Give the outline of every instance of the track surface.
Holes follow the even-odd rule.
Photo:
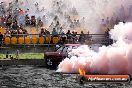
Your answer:
[[[132,88],[132,82],[127,84],[120,84],[122,83],[114,84],[87,84],[89,83],[82,85],[78,83],[80,82],[78,82],[76,77],[78,76],[74,75],[69,75],[56,73],[55,70],[52,70],[40,67],[24,66],[13,66],[11,67],[6,67],[0,68],[0,88]]]

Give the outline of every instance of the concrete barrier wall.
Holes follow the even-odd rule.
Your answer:
[[[38,59],[24,60],[20,59],[22,60],[0,60],[0,64],[1,66],[4,65],[28,65],[41,66],[46,66],[45,63],[44,59],[38,60]]]

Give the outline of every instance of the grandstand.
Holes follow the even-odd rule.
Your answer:
[[[1,46],[4,47],[15,47],[17,46],[22,47],[31,46],[35,47],[40,46],[52,46],[58,44],[76,43],[87,44],[89,45],[90,44],[98,43],[107,45],[112,44],[109,42],[111,42],[108,36],[108,33],[107,28],[103,29],[107,32],[104,34],[89,34],[88,29],[85,29],[84,21],[85,17],[81,18],[78,13],[75,7],[69,7],[69,5],[67,6],[66,3],[61,2],[56,0],[51,4],[53,11],[49,12],[38,9],[39,8],[39,4],[37,3],[35,4],[35,8],[33,8],[38,10],[38,13],[31,14],[32,10],[23,8],[22,6],[16,6],[22,1],[17,1],[13,0],[11,5],[9,2],[8,4],[10,5],[6,7],[8,8],[4,8],[4,4],[1,2],[0,6],[5,9],[3,9],[1,10],[0,19],[0,31],[4,37]],[[54,36],[53,30],[54,28],[57,33],[58,34]],[[40,16],[40,13],[46,13],[49,15],[46,15]],[[26,1],[22,3],[28,3],[28,4],[30,3],[26,0]],[[69,29],[71,33],[67,34],[67,32]],[[45,30],[41,32],[41,29]],[[66,8],[62,6],[66,6],[67,8]],[[70,38],[67,37],[70,36]],[[107,24],[108,25],[111,23]],[[82,19],[82,23],[81,21]]]

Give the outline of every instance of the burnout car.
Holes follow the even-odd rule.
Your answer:
[[[68,57],[68,54],[71,50],[76,48],[80,46],[80,44],[66,44],[62,46],[60,46],[53,52],[45,52],[44,56],[45,62],[48,68],[49,67],[57,67],[61,61],[67,57]]]

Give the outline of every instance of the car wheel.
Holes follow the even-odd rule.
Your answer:
[[[53,62],[51,58],[48,58],[46,61],[47,66],[53,66]]]

